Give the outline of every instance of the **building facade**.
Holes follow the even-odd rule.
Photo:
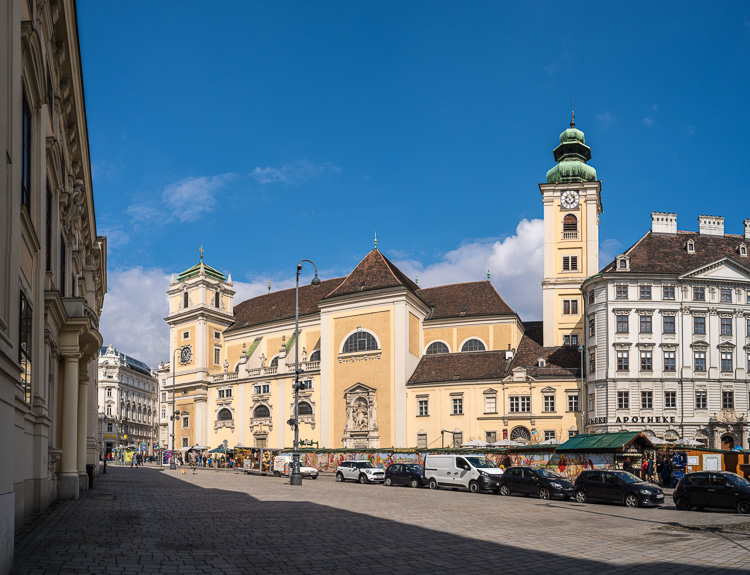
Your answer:
[[[80,490],[87,488],[86,465],[99,462],[95,359],[102,342],[97,328],[106,288],[106,238],[97,236],[75,3],[70,0],[20,0],[4,3],[0,16],[0,139],[5,150],[4,174],[0,179],[0,355],[0,447],[5,462],[0,470],[0,572],[8,572],[12,561],[14,532],[31,513],[42,512],[57,498],[78,498]]]
[[[677,231],[677,214],[653,212],[652,227],[639,241],[583,284],[582,291],[585,301],[587,361],[587,424],[590,431],[644,430],[649,434],[669,440],[693,440],[712,448],[747,447],[750,443],[748,420],[750,398],[750,220],[744,220],[744,235],[725,234],[723,217],[700,216],[698,232]]]
[[[142,452],[153,454],[158,442],[159,415],[157,411],[157,383],[156,373],[145,364],[134,358],[118,352],[112,345],[99,349],[98,375],[99,435],[102,451],[106,455],[112,452],[115,448],[131,446]]]

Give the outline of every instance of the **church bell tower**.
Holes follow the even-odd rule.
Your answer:
[[[591,149],[586,145],[584,133],[575,127],[574,116],[571,112],[571,126],[560,135],[560,144],[552,151],[557,164],[546,173],[546,183],[539,184],[544,208],[544,275],[542,283],[543,293],[544,346],[577,345],[583,342],[584,330],[583,302],[580,287],[585,279],[598,272],[598,234],[599,216],[602,212],[601,185],[594,168],[586,163],[591,159]]]

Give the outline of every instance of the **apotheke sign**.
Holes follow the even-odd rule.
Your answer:
[[[626,416],[624,417],[617,417],[614,422],[620,424],[633,423],[645,424],[664,423],[676,423],[676,416]],[[608,423],[608,417],[601,417],[599,418],[590,418],[587,423],[589,425],[599,425]]]

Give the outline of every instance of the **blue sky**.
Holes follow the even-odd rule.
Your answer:
[[[203,244],[207,263],[233,275],[240,300],[263,291],[269,278],[275,290],[290,286],[298,259],[314,259],[324,278],[347,274],[371,247],[376,230],[381,250],[424,285],[483,279],[489,266],[495,286],[525,320],[541,317],[541,201],[537,185],[554,162],[551,152],[569,121],[571,101],[575,97],[576,121],[592,149],[592,163],[603,182],[602,265],[649,229],[651,210],[677,211],[679,229],[696,229],[700,213],[725,215],[727,233],[742,233],[742,220],[748,216],[746,168],[750,127],[750,4],[743,2],[588,3],[306,2],[100,2],[80,0],[78,9],[98,231],[110,237],[109,290],[101,323],[105,341],[152,364],[167,358],[164,290],[169,276],[193,265]]]

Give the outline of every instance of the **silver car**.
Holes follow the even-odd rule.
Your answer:
[[[385,478],[385,474],[384,470],[373,466],[368,460],[349,460],[341,462],[337,470],[335,479],[339,482],[343,482],[347,480],[357,481],[362,484],[377,482],[383,482]]]

